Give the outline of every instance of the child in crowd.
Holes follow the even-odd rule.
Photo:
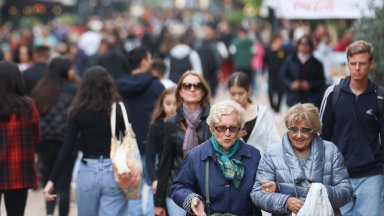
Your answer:
[[[169,117],[175,114],[176,109],[177,105],[176,106],[175,88],[167,88],[161,95],[158,101],[154,110],[148,135],[148,142],[146,146],[146,158],[147,170],[149,177],[149,179],[152,184],[152,189],[154,193],[156,193],[157,185],[157,172],[158,166],[160,162],[163,149],[164,138],[165,128],[165,123],[168,118]]]

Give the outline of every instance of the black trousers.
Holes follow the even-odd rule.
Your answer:
[[[2,195],[4,195],[4,201],[6,209],[7,215],[10,216],[24,216],[24,213],[26,205],[28,193],[28,189],[17,189],[13,190],[0,190],[0,204]]]
[[[61,172],[59,179],[55,183],[54,189],[53,193],[57,194],[57,199],[53,201],[46,201],[46,210],[47,214],[53,214],[56,203],[58,200],[59,208],[59,216],[67,216],[69,212],[70,194],[70,186],[72,178],[72,173],[73,169],[76,159],[77,155],[77,151],[72,154],[65,167]],[[41,153],[42,151],[43,171],[43,180],[45,186],[49,176],[60,150],[63,143],[61,141],[43,140],[42,145]]]

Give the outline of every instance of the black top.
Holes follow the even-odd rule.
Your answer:
[[[148,135],[148,141],[146,147],[146,164],[150,182],[152,182],[157,179],[157,171],[161,160],[164,143],[165,125],[165,120],[161,119],[151,124]]]
[[[251,134],[256,122],[257,118],[256,116],[255,118],[245,123],[245,129],[247,132],[247,133],[244,137],[243,135],[243,139],[246,143],[250,135]]]
[[[98,111],[88,110],[84,110],[80,111],[75,111],[70,114],[67,125],[67,134],[64,142],[49,178],[49,180],[56,181],[72,152],[76,147],[86,155],[98,156],[103,155],[110,156],[111,137],[110,114],[105,110]],[[121,113],[119,110],[117,116],[118,121],[117,128],[122,128],[123,123]]]

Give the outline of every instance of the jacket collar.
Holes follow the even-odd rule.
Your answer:
[[[213,148],[213,145],[210,139],[208,139],[202,144],[204,149],[201,154],[200,159],[203,161],[210,157],[214,160],[218,159],[217,158]],[[252,156],[250,151],[246,151],[245,146],[244,147],[245,143],[244,142],[240,140],[239,150],[238,151],[234,156],[234,158],[241,160],[244,157],[251,158]]]
[[[311,148],[308,159],[304,167],[301,166],[295,153],[292,146],[288,136],[288,133],[286,132],[283,137],[283,150],[286,162],[288,166],[292,176],[295,183],[301,182],[305,180],[309,180],[313,182],[322,182],[323,176],[324,162],[324,158],[325,148],[322,139],[317,135],[314,136],[311,144]],[[309,172],[305,172],[304,170],[308,170],[309,168]]]
[[[349,76],[346,77],[340,82],[341,88],[342,89],[352,94],[353,94],[351,89],[350,88],[349,84],[350,84],[351,77]],[[376,84],[372,81],[369,79],[368,78],[368,83],[367,87],[364,92],[363,94],[368,93],[370,93],[376,90]]]

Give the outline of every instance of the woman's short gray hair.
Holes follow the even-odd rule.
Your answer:
[[[319,112],[317,107],[310,103],[303,103],[305,104],[298,103],[289,109],[284,118],[284,121],[287,128],[292,126],[294,124],[299,121],[305,120],[308,126],[312,129],[314,133],[319,133],[321,130],[322,125],[321,122]]]
[[[216,124],[220,121],[220,117],[223,115],[235,113],[239,114],[238,115],[238,122],[240,127],[243,128],[245,123],[245,111],[243,107],[235,101],[233,100],[223,100],[213,105],[210,109],[210,113],[206,121],[209,126],[211,129],[215,127],[215,123]]]

